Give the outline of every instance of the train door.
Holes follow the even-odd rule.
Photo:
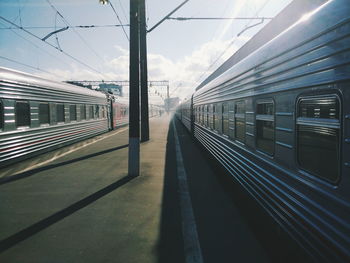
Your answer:
[[[193,99],[193,95],[191,96],[190,105],[190,119],[191,123],[190,126],[190,131],[193,136],[194,133],[194,122],[195,118],[194,114]]]
[[[113,100],[111,99],[109,100],[108,109],[108,115],[107,113],[108,119],[108,126],[109,130],[112,130],[113,128]]]

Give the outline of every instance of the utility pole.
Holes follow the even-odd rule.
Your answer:
[[[129,138],[128,167],[128,174],[132,176],[138,176],[140,173],[140,69],[141,71],[141,81],[142,109],[141,113],[142,125],[142,135],[141,140],[145,141],[149,140],[148,104],[148,92],[147,69],[147,52],[146,37],[145,6],[145,0],[130,0],[130,43],[129,48],[130,52],[129,69]],[[149,32],[158,26],[167,18],[190,0],[186,0],[148,31]],[[102,4],[110,4],[113,9],[113,7],[109,0],[98,0]]]
[[[128,165],[128,174],[132,176],[138,176],[140,172],[140,124],[139,126],[140,103],[139,96],[140,92],[139,85],[140,87],[139,76],[139,0],[130,0],[130,54],[129,77],[130,84],[129,105],[129,142]]]
[[[148,92],[147,59],[147,48],[146,23],[145,4],[145,0],[139,0],[139,6],[140,28],[139,30],[140,34],[140,69],[141,77],[140,75],[141,81],[141,142],[149,141],[149,120],[148,97]]]

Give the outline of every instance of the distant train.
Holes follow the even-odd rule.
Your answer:
[[[295,240],[318,262],[350,262],[350,3],[345,0],[333,0],[325,3],[260,48],[194,93],[191,98],[180,106],[177,112],[177,116],[191,133],[236,181],[240,183]]]
[[[128,101],[111,95],[64,83],[56,82],[36,77],[32,75],[0,67],[0,168],[33,156],[91,137],[128,124],[129,110]],[[163,108],[151,104],[149,116],[157,116]]]

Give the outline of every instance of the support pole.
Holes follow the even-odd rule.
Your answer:
[[[139,13],[139,0],[130,0],[130,54],[129,77],[130,86],[129,101],[129,137],[128,170],[128,174],[131,176],[138,176],[140,172],[140,141],[139,137],[140,133],[139,118],[140,111],[139,106],[139,91],[140,93],[139,84]]]
[[[147,46],[146,25],[145,2],[145,0],[139,0],[140,2],[139,6],[140,26],[140,60],[141,82],[141,142],[149,141],[149,120],[148,97],[148,87],[147,64]]]

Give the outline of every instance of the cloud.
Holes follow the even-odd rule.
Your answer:
[[[202,81],[239,48],[228,41],[213,40],[198,47],[189,55],[180,58],[174,61],[160,54],[152,53],[148,53],[148,79],[156,81],[165,80],[169,80],[170,84],[170,92],[171,96],[177,96],[183,99],[191,94]],[[129,77],[129,51],[119,46],[115,46],[117,53],[116,57],[106,61],[103,70],[103,76],[97,73],[84,69],[73,63],[70,70],[51,69],[49,71],[63,79],[68,80],[102,80],[127,80]],[[159,96],[154,93],[150,97],[154,100],[159,100]],[[159,93],[166,94],[165,89],[159,88]],[[41,76],[48,77],[45,73]]]

